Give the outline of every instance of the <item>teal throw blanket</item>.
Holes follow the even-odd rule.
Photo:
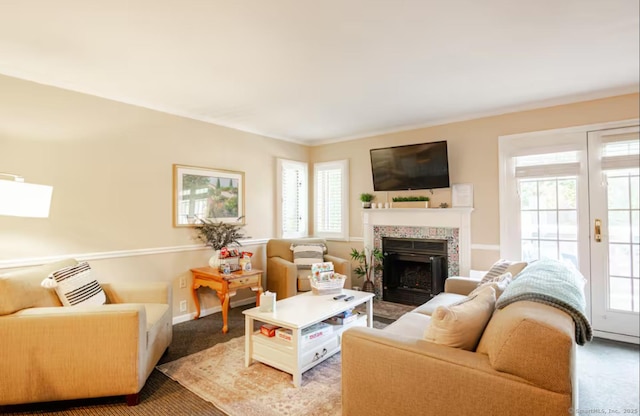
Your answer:
[[[525,300],[543,303],[558,308],[570,315],[575,323],[575,337],[578,344],[583,345],[593,337],[592,328],[585,314],[586,306],[584,291],[585,279],[577,269],[554,260],[543,259],[530,263],[507,287],[496,303],[496,308],[501,309],[514,302]]]

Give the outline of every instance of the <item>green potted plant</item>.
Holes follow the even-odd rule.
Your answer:
[[[372,293],[374,292],[374,286],[373,279],[376,271],[380,271],[383,270],[383,265],[384,257],[382,251],[378,248],[369,249],[365,248],[359,251],[353,247],[350,256],[352,260],[358,261],[359,265],[354,269],[354,273],[360,277],[364,277],[366,279],[363,283],[363,290]]]
[[[360,199],[362,203],[362,207],[366,209],[371,208],[371,201],[376,197],[372,194],[368,193],[361,193],[360,195]]]
[[[392,199],[393,207],[398,208],[417,208],[417,207],[421,208],[423,207],[428,208],[430,199],[428,196],[408,196],[404,197],[393,197]]]
[[[238,246],[242,245],[239,240],[246,237],[241,230],[243,226],[241,222],[243,217],[239,217],[237,223],[233,223],[200,218],[199,219],[200,222],[194,227],[197,233],[196,238],[200,240],[215,251],[208,264],[213,268],[219,267],[220,263],[220,252],[224,247]]]

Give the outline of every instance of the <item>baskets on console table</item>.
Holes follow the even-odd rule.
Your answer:
[[[319,295],[327,295],[332,294],[341,293],[343,287],[347,276],[337,273],[333,273],[331,278],[325,279],[318,279],[312,275],[310,278],[311,287],[314,294]]]

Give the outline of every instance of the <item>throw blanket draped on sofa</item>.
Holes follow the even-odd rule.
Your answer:
[[[592,341],[592,328],[585,314],[586,304],[584,293],[585,278],[575,269],[567,266],[560,262],[553,260],[542,259],[529,264],[506,289],[496,304],[496,308],[501,309],[514,302],[525,300],[543,303],[561,309],[572,317],[575,323],[575,334],[576,342],[580,345],[584,345],[586,341]]]

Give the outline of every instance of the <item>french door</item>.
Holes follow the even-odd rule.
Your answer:
[[[587,313],[598,336],[637,342],[640,334],[639,303],[640,298],[639,235],[640,228],[638,195],[639,149],[638,126],[619,128],[580,128],[504,137],[500,137],[501,195],[501,257],[530,261],[541,258],[553,258],[576,266],[586,278]]]
[[[640,309],[640,253],[639,154],[640,138],[637,127],[588,132],[589,163],[590,215],[593,232],[590,240],[592,301],[592,325],[595,329],[609,333],[638,337],[640,329],[639,313]]]

